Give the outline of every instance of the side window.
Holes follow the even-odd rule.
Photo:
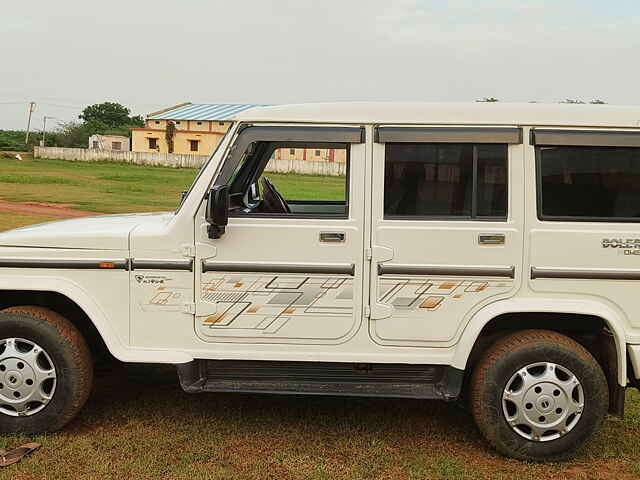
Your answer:
[[[507,215],[507,155],[508,149],[506,144],[484,144],[406,143],[385,143],[384,218],[411,218],[496,219],[505,219]]]
[[[349,151],[348,144],[321,144],[256,142],[251,147],[235,174],[231,183],[231,216],[257,216],[328,217],[346,217],[348,213],[348,175]]]
[[[538,172],[538,215],[541,220],[596,221],[640,221],[640,148],[626,147],[582,147],[562,146],[560,147],[538,147],[536,152]]]

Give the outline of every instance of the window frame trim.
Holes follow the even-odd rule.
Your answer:
[[[423,127],[376,125],[374,129],[374,143],[440,143],[451,144],[455,143],[478,144],[502,144],[511,145],[523,143],[523,129],[518,127]]]
[[[624,131],[620,130],[566,129],[555,129],[533,128],[530,131],[530,144],[536,147],[548,146],[551,147],[605,147],[636,148],[640,148],[640,130],[632,130]]]
[[[279,142],[328,143],[365,144],[365,130],[363,126],[272,126],[253,125],[245,123],[238,126],[235,139],[229,148],[229,152],[222,162],[221,168],[214,181],[212,186],[223,185],[228,183],[239,164],[244,154],[251,143],[259,141]],[[313,138],[314,134],[318,138]]]

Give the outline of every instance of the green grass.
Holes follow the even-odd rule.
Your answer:
[[[263,176],[267,176],[277,188],[280,193],[288,200],[308,200],[345,201],[345,181],[344,177],[336,177],[307,175],[266,173]]]
[[[20,184],[25,185],[29,184],[34,185],[42,185],[46,184],[57,185],[82,185],[81,181],[69,178],[50,176],[38,176],[14,174],[0,174],[0,184],[4,183],[13,184]]]
[[[490,449],[480,437],[469,414],[455,405],[432,401],[236,394],[213,394],[189,395],[180,390],[173,366],[102,365],[96,377],[96,387],[80,416],[60,433],[33,437],[44,446],[17,465],[0,470],[0,479],[168,478],[177,479],[430,479],[483,479],[520,480],[615,478],[623,480],[637,478],[640,455],[639,433],[640,395],[635,390],[627,393],[627,420],[610,419],[583,452],[570,462],[546,464],[530,464],[503,458]],[[31,438],[1,437],[0,447],[15,446]]]
[[[55,220],[57,218],[42,216],[38,216],[26,215],[0,211],[0,231],[7,230],[24,226]]]
[[[193,169],[178,169],[158,167],[148,167],[110,162],[73,162],[61,160],[32,160],[18,161],[10,157],[0,158],[1,172],[0,177],[0,199],[15,202],[31,201],[73,204],[77,209],[106,213],[121,213],[172,210],[178,206],[181,192],[189,188],[197,172]],[[337,200],[344,199],[344,178],[272,173],[268,175],[287,200]]]

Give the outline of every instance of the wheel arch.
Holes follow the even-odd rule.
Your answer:
[[[607,304],[592,300],[560,300],[552,298],[538,298],[534,299],[513,299],[497,302],[484,307],[473,315],[465,327],[457,344],[452,363],[454,367],[464,370],[478,341],[491,323],[507,315],[519,315],[534,314],[547,315],[552,314],[564,316],[568,318],[586,317],[600,320],[610,331],[615,344],[616,374],[617,384],[622,387],[626,386],[627,378],[626,337],[624,330],[624,320],[621,314]],[[558,323],[557,330],[563,330],[562,325]],[[526,328],[536,328],[530,324]],[[538,328],[545,328],[542,324]]]
[[[107,315],[93,297],[79,285],[68,279],[60,278],[6,277],[0,280],[0,304],[6,308],[18,304],[6,304],[3,299],[12,297],[20,300],[21,305],[34,305],[33,300],[39,296],[59,299],[63,303],[69,306],[74,305],[82,315],[84,320],[90,323],[89,330],[94,329],[110,354],[117,359],[125,362],[170,363],[185,363],[194,359],[190,356],[181,352],[161,350],[144,350],[129,348],[119,336],[109,320]],[[55,305],[39,302],[34,304],[56,310]],[[75,323],[76,320],[68,319]]]

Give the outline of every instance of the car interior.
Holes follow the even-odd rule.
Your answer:
[[[246,151],[244,157],[232,178],[230,184],[230,216],[275,216],[286,215],[315,217],[320,216],[329,216],[342,217],[347,215],[348,211],[347,191],[348,175],[341,177],[345,182],[343,200],[322,199],[318,200],[301,200],[293,198],[285,198],[268,175],[264,172],[267,165],[275,156],[275,151],[296,151],[303,150],[312,151],[332,149],[344,150],[348,166],[348,149],[346,144],[324,143],[306,143],[294,142],[285,144],[278,142],[254,142]]]

